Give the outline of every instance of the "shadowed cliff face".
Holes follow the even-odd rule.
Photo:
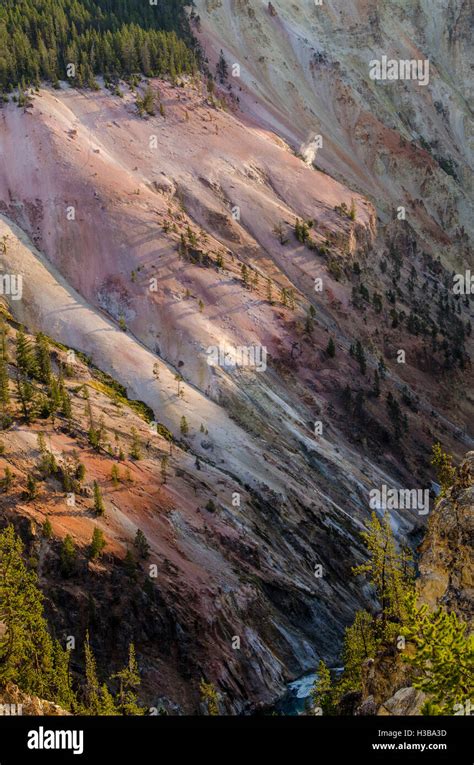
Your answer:
[[[466,393],[471,342],[469,295],[453,295],[451,265],[463,267],[467,238],[465,103],[449,74],[464,46],[462,13],[452,23],[453,39],[440,41],[438,69],[428,87],[368,81],[363,67],[392,41],[395,56],[422,27],[423,7],[376,11],[363,4],[288,7],[287,3],[215,3],[199,4],[202,41],[211,59],[223,48],[229,64],[240,59],[242,79],[209,92],[201,80],[150,83],[163,112],[140,118],[133,95],[122,82],[123,99],[109,93],[43,88],[26,111],[10,103],[0,109],[0,263],[4,273],[22,276],[22,296],[4,295],[14,317],[30,328],[84,353],[148,407],[181,445],[174,450],[169,488],[160,492],[160,458],[168,444],[158,439],[135,475],[135,485],[112,491],[109,464],[80,447],[111,503],[106,529],[110,555],[94,579],[93,596],[98,612],[96,649],[105,666],[119,660],[107,643],[111,629],[122,649],[133,637],[143,664],[146,701],[195,712],[201,673],[219,687],[227,711],[238,712],[275,701],[289,680],[315,667],[320,657],[336,663],[343,629],[370,596],[353,582],[350,570],[363,556],[359,534],[370,514],[369,492],[387,487],[428,489],[432,475],[428,455],[436,438],[457,457],[473,444],[468,431],[473,402]],[[39,523],[49,512],[58,538],[69,532],[84,549],[92,529],[87,503],[75,514],[62,507],[57,487],[54,503],[47,492],[39,502],[7,504],[5,517],[20,515]],[[51,617],[66,635],[76,618],[86,630],[85,599],[90,583],[83,571],[73,587],[58,581],[53,556],[42,583],[51,596]],[[119,565],[138,527],[145,531],[159,565],[158,596],[141,598],[146,574],[133,589]],[[19,453],[20,482],[35,460],[35,432],[20,421],[5,434],[7,465]],[[144,444],[150,440],[149,426],[127,411],[117,414],[108,396],[97,396],[94,406],[104,413],[107,427],[124,440],[135,426]],[[427,520],[415,507],[392,509],[396,534],[404,539]],[[56,429],[49,429],[59,454],[78,447]],[[444,172],[434,154],[453,158],[457,177]],[[81,402],[75,402],[78,430],[87,430]],[[427,46],[434,45],[435,23],[426,26]],[[393,209],[406,203],[407,220],[398,220]],[[441,108],[434,106],[432,86],[438,89]],[[324,137],[315,157],[315,133]],[[437,143],[422,149],[419,138]],[[122,592],[114,610],[107,605]]]
[[[472,573],[474,569],[473,530],[474,454],[469,452],[460,466],[453,484],[436,504],[428,522],[425,535],[419,549],[418,569],[419,575],[416,581],[417,605],[427,605],[431,613],[440,607],[456,614],[467,626],[467,635],[473,631],[473,584]],[[417,673],[410,664],[402,660],[400,652],[391,646],[386,646],[384,650],[364,664],[362,702],[356,714],[401,715],[419,715],[429,696],[411,685]],[[453,711],[459,713],[462,704],[458,704]]]
[[[474,610],[473,605],[474,591],[473,572],[474,568],[473,551],[473,498],[474,452],[469,452],[462,464],[456,483],[438,504],[429,521],[425,537],[420,548],[420,560],[419,564],[420,576],[418,587],[420,602],[425,603],[432,609],[441,604],[450,610],[455,612],[468,623],[472,622]]]
[[[72,670],[80,676],[83,671],[82,641],[88,629],[104,677],[123,660],[130,640],[137,644],[142,672],[142,700],[150,706],[163,706],[170,711],[197,711],[200,677],[212,678],[222,694],[222,711],[238,713],[272,702],[283,690],[288,679],[313,667],[321,651],[335,659],[340,631],[361,595],[354,582],[343,588],[342,582],[349,580],[351,560],[361,560],[360,525],[328,498],[326,508],[312,499],[305,505],[295,492],[292,501],[264,485],[246,486],[200,444],[214,443],[219,417],[209,418],[209,431],[198,437],[190,415],[188,436],[174,439],[162,424],[157,434],[123,399],[113,395],[110,381],[77,357],[71,362],[65,348],[52,350],[53,368],[72,363],[65,383],[72,402],[72,427],[59,416],[54,425],[40,417],[30,423],[23,423],[13,385],[10,408],[14,420],[2,434],[1,476],[8,467],[12,474],[12,486],[0,493],[1,523],[13,521],[25,541],[28,557],[36,566],[54,634],[62,640],[74,635],[79,648],[72,655]],[[83,464],[85,477],[72,507],[58,473],[45,479],[38,467],[41,458],[37,438],[41,432],[59,467]],[[60,544],[69,534],[78,548],[73,571],[65,578],[60,565]],[[123,563],[127,550],[133,550],[137,528],[145,534],[150,550],[143,560],[134,552],[135,568]],[[101,560],[89,561],[87,555],[94,528],[100,528],[107,542]],[[99,484],[104,499],[105,515],[99,517],[93,507],[93,481]],[[91,422],[104,430],[102,447],[93,449],[88,438]],[[24,499],[27,475],[37,476],[38,492],[34,499]],[[14,360],[17,325],[9,319],[8,357]],[[130,459],[133,431],[140,444],[141,459]],[[329,578],[315,579],[315,561],[324,562]],[[46,517],[52,524],[53,540],[45,539],[40,529]],[[189,387],[184,385],[183,407],[189,400]],[[82,308],[83,331],[87,331],[87,315]],[[317,648],[312,637],[322,635]],[[79,304],[68,309],[82,312]],[[163,458],[168,462],[163,475]],[[157,569],[150,579],[150,567]],[[112,468],[119,477],[113,481]]]

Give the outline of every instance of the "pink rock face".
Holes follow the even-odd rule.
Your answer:
[[[279,339],[278,319],[265,303],[265,279],[275,280],[275,294],[292,281],[297,289],[311,296],[315,279],[322,271],[321,259],[307,257],[293,241],[282,248],[272,230],[279,220],[289,229],[298,216],[314,219],[315,242],[323,243],[328,236],[347,238],[348,252],[368,246],[375,236],[375,214],[369,203],[329,177],[305,166],[280,139],[235,115],[210,108],[194,88],[173,89],[164,83],[155,83],[166,109],[166,120],[160,117],[144,120],[137,116],[130,95],[123,101],[102,92],[91,97],[74,91],[42,91],[29,118],[13,108],[8,109],[3,129],[6,162],[0,188],[4,211],[29,233],[33,240],[72,285],[90,302],[118,320],[122,315],[128,327],[153,351],[157,350],[172,363],[186,362],[188,377],[204,391],[211,384],[208,365],[196,349],[196,332],[204,348],[223,341],[235,346]],[[201,252],[225,252],[226,270],[193,267],[176,257],[180,237],[190,224]],[[236,283],[240,262],[255,268],[261,278],[254,299]],[[355,205],[358,224],[351,230],[333,208],[338,204]],[[194,308],[199,299],[210,309],[200,315]],[[184,299],[187,289],[193,297]]]
[[[201,666],[224,693],[227,712],[244,712],[274,701],[289,680],[314,668],[320,656],[336,662],[344,626],[373,597],[350,573],[365,555],[360,535],[370,515],[369,496],[375,486],[430,487],[430,447],[436,439],[457,458],[468,448],[472,403],[465,395],[471,345],[468,304],[447,294],[452,269],[465,261],[469,230],[465,174],[453,177],[441,170],[436,156],[451,135],[456,162],[463,152],[462,107],[458,102],[445,126],[426,92],[387,95],[360,83],[365,51],[378,43],[378,13],[387,16],[386,3],[297,3],[246,4],[198,1],[202,39],[213,66],[223,46],[228,64],[239,63],[242,74],[210,95],[200,79],[177,86],[158,80],[150,82],[164,112],[140,118],[133,95],[122,83],[123,99],[109,93],[43,88],[26,111],[9,102],[0,112],[0,267],[4,273],[22,276],[22,299],[2,296],[16,320],[85,355],[127,390],[128,397],[145,403],[174,438],[168,483],[161,485],[161,460],[170,444],[125,405],[122,410],[82,362],[70,386],[80,438],[51,427],[47,433],[56,454],[70,456],[79,448],[89,476],[104,487],[108,517],[98,522],[107,537],[109,555],[121,560],[141,528],[159,565],[157,602],[150,628],[136,611],[132,594],[126,606],[134,615],[140,655],[146,658],[145,697],[151,705],[160,697],[185,712],[197,710]],[[80,385],[89,382],[95,414],[103,414],[108,431],[129,447],[133,427],[147,450],[126,484],[111,486],[109,455],[90,450]],[[69,534],[85,550],[97,519],[91,518],[89,494],[75,513],[63,509],[59,490],[53,500],[11,504],[0,494],[6,516],[14,512],[38,525],[51,515],[58,538]],[[9,443],[20,481],[35,464],[37,425],[12,429]],[[412,509],[392,510],[393,526],[400,540],[425,521]],[[108,626],[109,568],[102,562],[89,564],[105,594],[95,593]],[[418,141],[426,125],[435,150]],[[398,41],[398,14],[386,26]],[[406,222],[396,217],[399,205],[410,211]],[[72,600],[79,611],[85,583]],[[242,652],[232,649],[233,637],[242,639]],[[400,52],[412,43],[400,36]],[[360,25],[370,30],[361,43]],[[111,647],[106,661],[116,661]]]

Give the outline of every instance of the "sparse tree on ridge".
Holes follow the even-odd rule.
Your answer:
[[[93,485],[94,501],[94,508],[95,512],[99,515],[105,515],[105,507],[101,491],[98,482],[94,481]]]
[[[99,558],[102,552],[106,545],[106,542],[102,530],[95,526],[94,529],[90,547],[89,552],[89,557],[93,560]]]
[[[146,538],[145,534],[138,528],[134,540],[134,545],[137,550],[141,558],[147,558],[150,551],[150,547]]]

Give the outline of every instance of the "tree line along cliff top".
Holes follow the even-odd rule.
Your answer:
[[[197,70],[197,58],[192,37],[184,12],[184,0],[161,0],[155,7],[139,0],[10,0],[5,0],[0,7],[0,90],[6,91],[46,81],[56,84],[62,79],[67,79],[75,86],[94,87],[94,76],[123,77],[140,72],[147,76],[190,74]]]

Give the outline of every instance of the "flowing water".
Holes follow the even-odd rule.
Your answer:
[[[282,715],[294,716],[307,714],[310,712],[312,703],[311,696],[311,690],[318,676],[316,672],[313,671],[288,684],[286,693],[277,703],[274,708],[275,712]],[[331,668],[331,674],[336,675],[340,674],[344,668]]]
[[[317,673],[313,672],[305,675],[289,684],[287,688],[287,691],[280,701],[275,706],[275,711],[280,714],[285,715],[299,715],[307,713],[309,711],[311,699],[311,690],[317,677]]]

